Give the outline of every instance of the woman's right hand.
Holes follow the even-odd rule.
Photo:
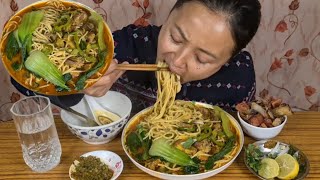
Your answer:
[[[123,70],[116,70],[117,64],[118,66],[118,61],[115,59],[113,59],[108,69],[104,75],[95,83],[90,87],[85,89],[83,92],[86,94],[91,96],[100,97],[106,94],[107,92],[112,86],[115,81],[121,77],[121,75],[125,73],[125,71]],[[128,62],[123,62],[123,64],[128,64]]]

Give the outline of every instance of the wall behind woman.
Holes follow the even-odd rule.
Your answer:
[[[320,0],[314,0],[303,1],[293,0],[260,0],[262,4],[262,21],[257,34],[247,48],[253,56],[256,70],[257,90],[256,96],[269,95],[284,98],[284,101],[297,108],[308,110],[320,110],[320,20]],[[176,0],[76,0],[96,10],[102,15],[109,25],[112,31],[116,30],[133,23],[137,25],[147,26],[148,24],[160,25],[165,21],[172,7]],[[0,65],[0,82],[1,86],[0,91],[0,121],[11,120],[9,110],[13,103],[22,97],[10,83],[9,76],[1,62]],[[16,12],[26,6],[37,0],[0,0],[1,11],[0,16],[0,34],[6,21]],[[54,108],[54,112],[58,113],[58,109]]]
[[[257,85],[257,91],[256,96],[263,96],[267,94],[283,98],[285,102],[289,103],[292,106],[304,110],[311,110],[320,111],[320,101],[320,13],[320,0],[309,0],[305,1],[297,0],[261,0],[262,6],[262,20],[258,31],[252,42],[248,46],[248,50],[253,56],[255,66]]]

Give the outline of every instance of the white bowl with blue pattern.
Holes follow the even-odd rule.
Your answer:
[[[61,118],[68,127],[71,132],[79,138],[85,142],[91,144],[102,144],[107,143],[114,139],[122,130],[124,126],[127,122],[131,113],[132,105],[131,101],[128,97],[121,93],[113,91],[108,91],[105,96],[95,98],[100,105],[105,107],[115,113],[120,115],[120,119],[112,123],[100,126],[91,127],[87,127],[84,121],[79,117],[75,115],[64,110],[61,110]],[[89,107],[84,98],[79,102],[79,103],[71,108],[91,118],[93,118],[92,114]]]

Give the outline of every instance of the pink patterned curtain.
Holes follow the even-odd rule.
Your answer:
[[[267,94],[282,98],[293,107],[302,110],[308,110],[319,111],[320,101],[320,13],[320,1],[316,0],[298,1],[300,0],[261,0],[262,8],[262,21],[257,34],[247,48],[252,54],[254,58],[257,84],[257,91],[256,96],[263,96]]]
[[[320,0],[260,0],[262,5],[262,21],[257,34],[247,48],[253,56],[255,63],[257,86],[257,97],[266,94],[282,98],[293,107],[304,110],[320,110],[320,52]],[[112,31],[120,29],[125,26],[132,23],[145,26],[150,24],[159,25],[163,24],[176,0],[76,0],[94,9],[102,15],[107,22]],[[11,120],[9,110],[13,103],[20,99],[22,95],[20,95],[10,83],[8,74],[0,61],[0,80],[1,84],[0,93],[0,121]],[[16,12],[26,6],[37,0],[0,0],[1,11],[0,16],[0,33],[6,21]],[[54,112],[59,113],[58,109],[54,107]]]

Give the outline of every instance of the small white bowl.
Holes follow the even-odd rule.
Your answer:
[[[239,112],[237,112],[237,115],[243,130],[247,135],[257,140],[263,140],[270,139],[275,137],[280,133],[287,121],[287,116],[283,116],[285,117],[285,119],[279,126],[267,128],[257,127],[252,125],[248,123],[244,120],[241,117]]]
[[[94,151],[86,153],[80,156],[86,157],[92,155],[90,156],[94,156],[98,158],[104,163],[112,170],[113,170],[113,175],[111,179],[112,180],[113,180],[117,179],[120,175],[123,169],[124,165],[122,159],[116,154],[110,151],[101,150],[99,151]],[[76,167],[72,164],[69,169],[69,176],[71,180],[75,180],[71,177],[71,172],[73,172],[75,168]]]
[[[79,138],[85,142],[91,144],[102,144],[107,143],[114,139],[117,135],[122,129],[127,122],[131,113],[132,105],[131,101],[128,97],[121,93],[113,91],[109,91],[103,96],[95,99],[100,105],[104,106],[111,111],[117,114],[122,118],[112,123],[100,126],[90,127],[86,127],[85,122],[78,116],[68,112],[64,110],[61,110],[61,118],[68,127],[71,132]],[[83,98],[79,103],[71,108],[93,119],[93,116],[87,103]]]

